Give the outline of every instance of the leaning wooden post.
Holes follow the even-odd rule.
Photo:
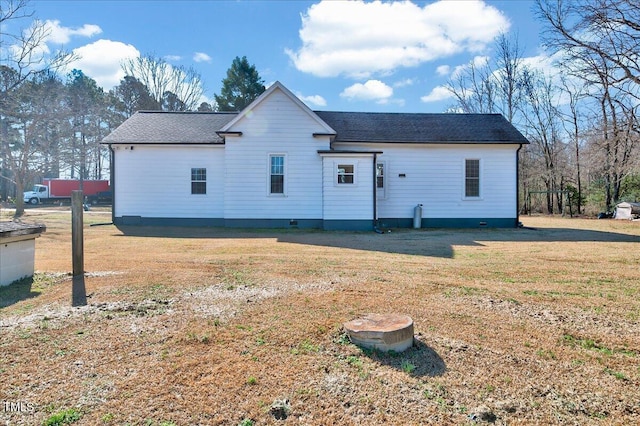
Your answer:
[[[82,306],[86,305],[86,292],[84,280],[84,262],[83,239],[83,191],[72,191],[72,257],[73,273],[72,296],[72,306]]]

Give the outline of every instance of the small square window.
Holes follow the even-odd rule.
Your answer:
[[[353,184],[355,175],[354,172],[354,164],[339,164],[337,167],[337,180],[338,184]]]
[[[206,194],[206,168],[191,168],[191,194]]]

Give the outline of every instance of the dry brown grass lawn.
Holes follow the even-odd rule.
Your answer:
[[[36,280],[0,289],[0,405],[0,423],[36,425],[60,411],[72,409],[81,416],[78,425],[224,425],[479,424],[640,424],[640,222],[523,217],[524,225],[536,229],[478,230],[403,230],[385,234],[290,231],[254,231],[211,229],[85,227],[85,263],[88,306],[71,308],[70,214],[45,212],[30,209],[27,219],[44,222],[49,229],[37,241]],[[415,321],[416,344],[405,353],[395,355],[363,351],[347,342],[341,323],[368,312],[409,314]],[[85,214],[86,223],[109,222],[109,214]],[[24,412],[14,412],[18,402]]]

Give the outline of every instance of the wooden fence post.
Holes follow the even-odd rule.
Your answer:
[[[86,292],[84,278],[83,222],[83,218],[84,202],[83,191],[72,191],[72,263],[73,267],[72,300],[72,306],[83,306],[87,304],[86,299]]]

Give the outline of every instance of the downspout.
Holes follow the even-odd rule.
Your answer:
[[[115,181],[115,152],[113,148],[112,144],[107,144],[110,152],[110,186],[112,198],[112,223],[116,224],[115,223],[116,200]]]
[[[515,226],[517,229],[520,225],[519,216],[519,200],[520,202],[519,196],[520,192],[519,190],[520,186],[519,179],[519,153],[523,146],[524,145],[520,144],[519,147],[516,152],[516,204],[515,202],[516,208],[516,213]]]
[[[378,229],[377,206],[377,174],[376,176],[377,170],[377,155],[375,152],[373,155],[373,230],[377,233],[382,233],[382,231]]]

